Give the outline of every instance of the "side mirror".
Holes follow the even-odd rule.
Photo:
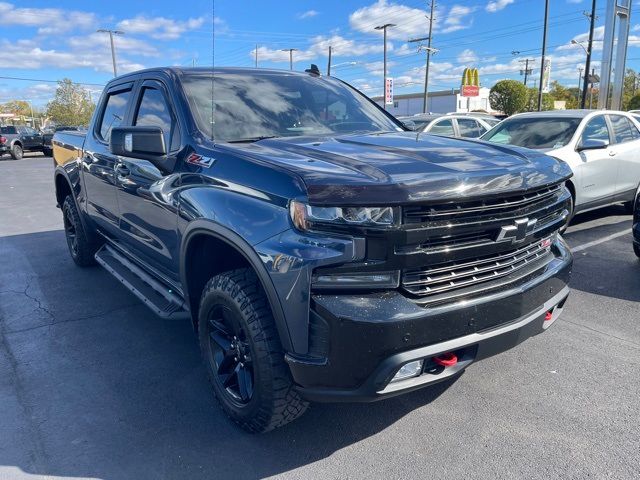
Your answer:
[[[116,127],[111,129],[110,144],[110,152],[115,155],[145,159],[152,161],[162,159],[157,157],[163,157],[167,154],[162,128],[153,126],[136,126],[132,127]]]
[[[587,139],[579,144],[577,148],[578,152],[582,151],[587,150],[606,149],[609,145],[609,141],[605,140],[595,139]]]

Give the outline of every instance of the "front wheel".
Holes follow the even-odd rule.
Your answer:
[[[633,249],[636,256],[640,259],[640,245],[636,243],[633,244]]]
[[[290,373],[286,364],[271,310],[258,278],[251,269],[245,268],[219,274],[211,278],[204,288],[200,302],[198,332],[201,350],[209,378],[212,384],[215,395],[226,414],[236,423],[246,430],[254,433],[265,432],[289,423],[304,413],[308,405],[294,389]]]

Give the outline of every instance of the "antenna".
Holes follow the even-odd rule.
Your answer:
[[[212,0],[212,61],[211,84],[211,114],[210,123],[211,141],[214,142],[214,135],[213,131],[214,127],[214,83],[215,55],[215,0]]]

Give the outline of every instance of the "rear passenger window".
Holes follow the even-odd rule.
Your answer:
[[[451,136],[455,136],[455,132],[454,132],[452,120],[446,119],[447,120],[442,120],[435,123],[428,131],[428,133],[438,135]]]
[[[461,137],[470,138],[477,138],[483,133],[480,129],[476,120],[472,119],[465,119],[457,118],[458,125]]]
[[[168,151],[173,150],[179,146],[179,138],[178,131],[172,118],[169,107],[161,91],[154,88],[144,88],[136,117],[134,121],[134,125],[141,126],[156,126],[162,129]]]
[[[629,122],[626,117],[619,115],[610,115],[610,119],[612,124],[616,143],[622,143],[633,140],[637,137],[637,130],[634,125]]]
[[[610,140],[609,130],[604,116],[600,115],[591,119],[587,124],[584,129],[582,135],[581,144],[583,144],[588,140],[600,140],[604,141],[609,142]]]
[[[100,123],[99,135],[104,141],[109,142],[112,128],[120,126],[124,120],[129,99],[131,94],[131,90],[127,90],[114,93],[108,94],[106,104]]]

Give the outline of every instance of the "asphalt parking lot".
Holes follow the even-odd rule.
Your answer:
[[[572,293],[561,318],[545,333],[502,355],[474,364],[457,380],[375,404],[361,405],[314,405],[306,415],[286,427],[264,435],[252,436],[233,426],[219,410],[209,388],[190,323],[163,321],[154,315],[101,268],[77,269],[68,254],[59,210],[55,208],[51,159],[33,155],[16,162],[3,157],[0,169],[0,478],[89,478],[114,479],[179,478],[466,478],[639,478],[640,451],[640,265],[631,248],[631,218],[617,206],[577,217],[564,238],[576,249]]]

